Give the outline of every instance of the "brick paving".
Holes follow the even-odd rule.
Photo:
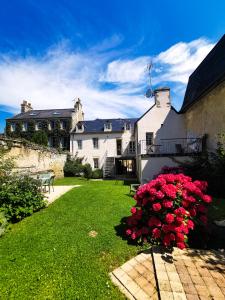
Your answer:
[[[168,300],[172,299],[201,300],[220,300],[225,299],[225,257],[224,253],[215,251],[195,250],[190,249],[182,250],[175,248],[173,253],[166,253],[162,252],[161,248],[154,247],[151,253],[144,253],[140,254],[112,272],[110,275],[113,281],[129,299],[145,300],[150,299],[155,299]]]

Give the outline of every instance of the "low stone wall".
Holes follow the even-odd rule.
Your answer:
[[[56,177],[62,177],[64,176],[63,172],[63,168],[67,157],[67,153],[60,153],[55,149],[46,148],[35,144],[33,144],[23,140],[5,138],[0,136],[0,147],[3,147],[9,150],[6,154],[6,157],[14,158],[16,167],[15,171],[22,172],[26,172],[28,171],[32,173],[40,172],[44,171],[51,170],[55,173]]]

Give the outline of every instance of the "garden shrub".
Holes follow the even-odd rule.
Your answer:
[[[80,176],[83,171],[83,167],[81,163],[81,160],[75,157],[76,158],[69,158],[66,162],[64,168],[64,176],[67,177]]]
[[[6,177],[0,177],[0,210],[3,211],[6,218],[9,222],[15,222],[19,221],[27,216],[31,215],[33,212],[37,211],[46,206],[46,200],[44,200],[44,196],[40,189],[40,182],[27,176],[20,177],[18,176],[10,176]]]
[[[91,165],[87,163],[88,164],[83,165],[83,171],[84,177],[88,179],[92,178],[92,170]]]
[[[98,179],[103,178],[103,171],[100,169],[96,169],[92,171],[92,178],[94,179]]]
[[[141,242],[145,241],[154,244],[160,244],[169,247],[176,246],[182,249],[186,247],[188,242],[188,237],[189,231],[194,229],[196,224],[205,226],[207,223],[207,206],[212,200],[211,196],[205,194],[207,187],[207,182],[198,180],[192,181],[191,177],[180,174],[161,174],[155,179],[139,187],[134,197],[136,204],[131,210],[132,215],[127,218],[127,228],[126,233],[130,238]]]

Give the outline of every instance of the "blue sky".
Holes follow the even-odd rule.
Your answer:
[[[130,117],[139,116],[151,105],[150,100],[143,97],[148,86],[148,79],[146,67],[149,62],[153,61],[152,79],[153,87],[166,86],[171,87],[172,103],[178,110],[182,102],[188,77],[224,33],[225,29],[225,20],[224,16],[225,0],[209,1],[197,1],[163,0],[159,1],[143,0],[134,1],[130,0],[98,1],[41,0],[37,1],[31,0],[0,0],[0,133],[3,129],[5,118],[17,113],[23,99],[29,100],[36,109],[57,107],[55,108],[71,107],[75,97],[80,97],[83,103],[86,119],[106,117]]]

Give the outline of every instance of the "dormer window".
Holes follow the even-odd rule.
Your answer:
[[[76,132],[83,132],[84,131],[84,127],[82,123],[78,123],[76,126]]]
[[[131,124],[129,123],[125,123],[125,130],[130,131],[131,127]]]
[[[110,122],[106,122],[104,125],[104,131],[111,131],[112,129],[112,124]]]

